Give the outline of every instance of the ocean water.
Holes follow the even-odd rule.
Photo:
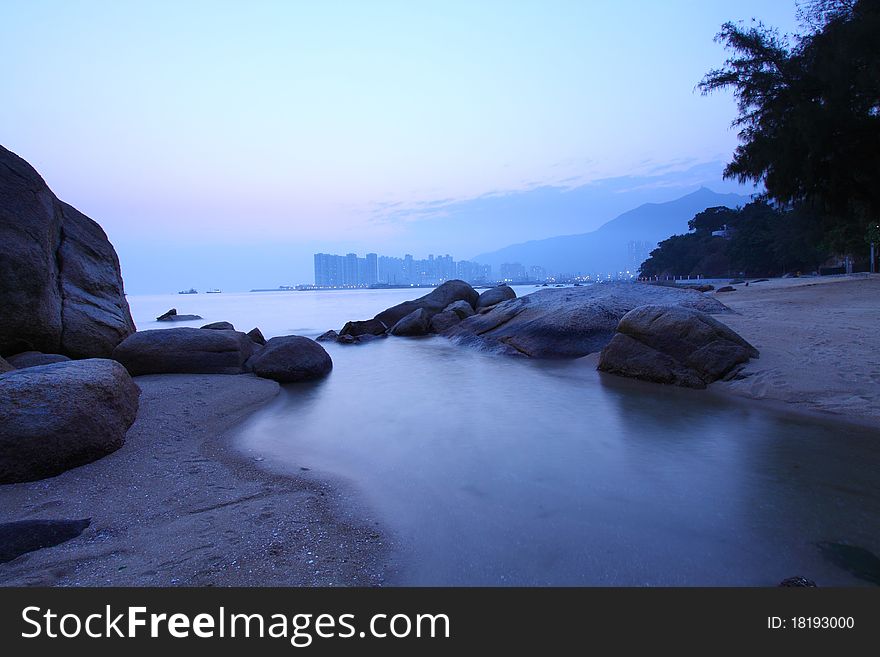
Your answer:
[[[724,398],[711,393],[652,385],[597,373],[590,357],[563,363],[489,356],[436,337],[422,339],[391,338],[355,346],[327,344],[335,369],[324,381],[285,386],[280,396],[242,425],[236,442],[245,453],[277,469],[331,479],[343,483],[396,537],[400,583],[416,585],[572,585],[651,586],[682,585],[771,586],[788,577],[802,575],[825,585],[880,584],[880,489],[877,431],[781,414],[754,403]],[[362,319],[422,291],[382,290],[130,297],[139,329],[162,327],[152,319],[172,306],[210,321],[228,320],[244,331],[258,325],[267,337],[291,333],[315,336],[350,319]]]

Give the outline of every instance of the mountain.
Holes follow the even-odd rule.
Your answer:
[[[688,232],[687,222],[697,213],[709,207],[719,206],[736,207],[749,203],[749,197],[736,194],[719,194],[703,186],[696,191],[669,202],[644,204],[609,221],[592,232],[561,236],[511,245],[495,251],[478,255],[471,259],[483,264],[490,264],[497,274],[502,263],[519,263],[527,267],[538,266],[545,268],[549,274],[561,273],[574,274],[602,274],[626,270],[634,271],[655,247],[657,243],[673,235]]]

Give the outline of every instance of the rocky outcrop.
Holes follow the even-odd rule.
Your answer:
[[[468,302],[461,300],[463,301],[457,301],[451,304],[444,309],[444,312],[454,312],[460,319],[464,319],[473,315],[474,313],[474,309]]]
[[[418,308],[399,320],[389,331],[390,335],[401,337],[410,337],[423,336],[428,333],[430,326],[430,314],[423,308]]]
[[[354,337],[359,337],[365,335],[372,335],[377,336],[382,335],[386,332],[387,327],[382,321],[375,319],[360,321],[351,321],[347,322],[339,333],[339,335],[344,336],[348,335]]]
[[[0,269],[0,356],[33,350],[49,353],[61,353],[75,358],[108,357],[115,346],[135,329],[124,293],[118,258],[104,232],[98,224],[55,196],[37,172],[27,162],[0,146],[0,242],[4,251]]]
[[[179,314],[174,307],[156,318],[157,321],[191,321],[204,319],[201,316],[192,314]]]
[[[686,307],[648,305],[629,311],[620,321],[617,333],[601,353],[598,370],[654,382],[697,388],[703,388],[709,383],[733,375],[741,365],[758,356],[758,351],[734,331],[706,313]]]
[[[70,360],[67,356],[56,354],[46,354],[34,351],[28,351],[8,357],[8,363],[15,368],[20,369],[68,361]]]
[[[324,348],[314,340],[300,336],[284,336],[270,339],[262,350],[247,362],[247,368],[259,377],[271,379],[283,383],[289,383],[317,379],[325,376],[332,370],[332,360]]]
[[[509,285],[500,285],[489,289],[480,294],[479,298],[475,306],[477,310],[495,305],[502,302],[516,298],[516,293]]]
[[[214,330],[227,330],[234,331],[235,329],[234,325],[229,322],[223,321],[216,322],[210,323],[201,327],[201,329]]]
[[[255,327],[250,331],[246,335],[256,344],[262,346],[266,344],[266,340],[259,328]]]
[[[420,308],[424,309],[432,316],[442,311],[452,303],[462,300],[467,302],[471,307],[475,306],[479,297],[478,293],[466,282],[459,280],[450,280],[437,287],[428,294],[414,300],[407,301],[387,309],[376,315],[375,319],[380,321],[387,327],[392,327],[405,316]]]
[[[610,342],[616,331],[619,320],[632,309],[647,304],[679,305],[713,313],[730,311],[722,303],[693,290],[632,283],[608,283],[588,286],[556,289],[543,289],[522,297],[503,302],[464,320],[443,334],[462,344],[501,353],[517,354],[538,358],[575,358],[599,351]]]
[[[0,375],[0,483],[30,481],[59,474],[69,469],[95,460],[117,449],[123,444],[126,432],[134,421],[138,406],[139,390],[120,363],[105,359],[85,359],[17,370]]]
[[[244,372],[244,365],[254,352],[255,344],[245,333],[227,330],[205,330],[194,328],[181,327],[140,331],[128,337],[113,350],[113,358],[123,364],[133,376],[148,374],[171,373],[235,374]]]
[[[456,312],[449,310],[445,310],[432,316],[430,322],[430,331],[434,333],[441,333],[451,328],[461,322],[461,318]]]

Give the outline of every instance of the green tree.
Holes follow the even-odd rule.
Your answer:
[[[861,253],[864,248],[865,225],[880,215],[880,0],[822,0],[809,4],[803,18],[809,32],[789,40],[761,24],[748,28],[726,22],[717,37],[733,54],[722,67],[709,72],[698,87],[705,93],[731,88],[736,98],[739,114],[733,125],[739,128],[740,143],[725,171],[725,177],[764,184],[767,197],[787,207],[800,206],[821,219],[821,236],[827,246],[839,252]]]

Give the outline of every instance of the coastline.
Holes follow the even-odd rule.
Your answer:
[[[313,479],[273,473],[238,451],[231,441],[236,427],[255,411],[276,397],[280,388],[275,382],[246,375],[194,375],[170,374],[134,378],[142,391],[137,419],[119,450],[97,461],[44,480],[0,487],[0,522],[36,519],[92,519],[81,535],[61,544],[29,552],[0,566],[0,586],[379,586],[389,578],[389,545],[376,520],[353,516],[339,488]]]
[[[880,429],[880,336],[876,324],[880,309],[880,275],[859,274],[830,278],[777,279],[748,286],[738,285],[735,292],[718,296],[734,313],[715,316],[759,349],[760,357],[749,362],[742,370],[742,377],[732,381],[719,381],[709,386],[710,392],[760,401],[776,410]]]

